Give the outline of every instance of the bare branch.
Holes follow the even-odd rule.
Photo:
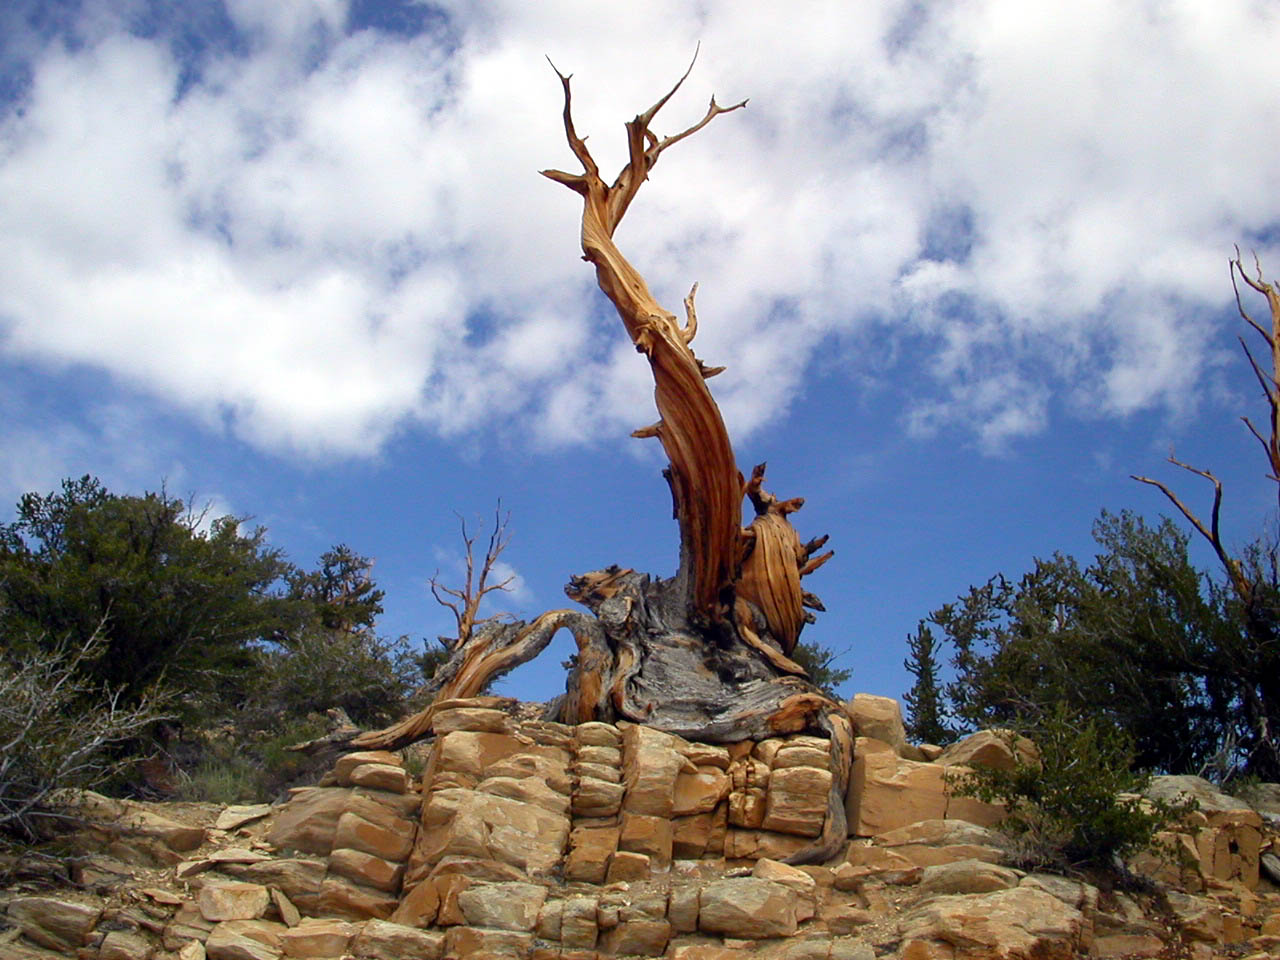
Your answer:
[[[486,596],[497,591],[508,591],[517,577],[513,574],[496,583],[488,582],[501,555],[510,542],[511,536],[507,529],[510,515],[502,515],[500,499],[495,510],[493,526],[477,576],[474,544],[477,535],[469,533],[464,517],[458,516],[464,548],[465,582],[460,590],[438,583],[438,571],[429,581],[431,591],[437,602],[453,611],[458,633],[455,639],[442,638],[450,649],[456,649],[466,644],[471,638],[476,626],[497,620],[510,619],[510,614],[503,612],[484,617],[479,616],[479,609]],[[449,601],[444,596],[456,598],[460,603]]]
[[[1247,416],[1241,416],[1240,419],[1246,426],[1250,432],[1260,443],[1270,459],[1271,455],[1271,450],[1267,442],[1262,436]],[[1273,473],[1268,475],[1268,479],[1275,481],[1280,482],[1280,477]]]
[[[828,551],[827,553],[820,555],[809,560],[800,567],[799,575],[802,577],[809,575],[818,569],[834,556],[834,551]]]
[[[1211,482],[1215,490],[1210,526],[1206,527],[1197,515],[1164,483],[1144,476],[1130,475],[1133,480],[1157,487],[1212,547],[1230,578],[1233,586],[1242,601],[1248,603],[1252,595],[1252,589],[1238,562],[1228,554],[1221,540],[1219,521],[1222,493],[1222,483],[1209,471],[1199,469],[1183,462],[1171,455],[1167,461]]]
[[[648,151],[650,169],[656,163],[658,156],[662,151],[702,129],[717,116],[747,107],[749,100],[745,99],[728,107],[720,107],[712,96],[706,113],[700,121],[680,133],[664,139]]]
[[[686,345],[692,342],[696,335],[697,329],[697,322],[695,300],[698,285],[696,281],[692,286],[689,293],[684,300],[684,304],[686,311],[687,323],[681,332]]]
[[[587,177],[599,179],[599,169],[586,146],[585,138],[579,138],[576,133],[571,112],[571,75],[562,74],[548,56],[548,62],[561,81],[564,96],[563,119],[566,135],[570,148],[582,164]],[[570,186],[574,185],[565,180],[558,180]],[[579,192],[585,192],[585,184]],[[580,176],[577,180],[586,180]]]
[[[1242,337],[1237,337],[1240,343],[1269,404],[1274,408],[1277,404],[1276,385],[1274,379],[1266,375],[1256,360],[1247,344]]]
[[[1257,322],[1250,315],[1243,306],[1236,280],[1236,271],[1239,270],[1241,276],[1249,286],[1265,295],[1266,291],[1265,287],[1254,283],[1244,272],[1239,259],[1239,251],[1237,246],[1237,258],[1231,262],[1231,277],[1237,306],[1240,316],[1264,338],[1269,344],[1273,343],[1271,335]]]

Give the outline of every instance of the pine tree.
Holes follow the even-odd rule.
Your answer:
[[[938,675],[939,665],[936,657],[937,643],[928,625],[921,621],[915,634],[909,634],[907,638],[910,655],[904,662],[904,666],[916,679],[911,689],[903,695],[910,711],[910,719],[906,726],[908,735],[915,741],[942,744],[954,738],[953,732],[947,729],[942,720],[943,709],[942,692]]]

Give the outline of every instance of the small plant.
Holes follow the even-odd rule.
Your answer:
[[[168,716],[169,699],[150,693],[125,706],[118,691],[85,679],[85,666],[103,655],[105,644],[97,630],[83,644],[75,645],[65,641],[48,649],[20,653],[0,642],[0,840],[32,841],[38,837],[38,823],[60,818],[48,803],[51,793],[64,789],[91,789],[102,785],[129,763],[120,748],[124,743],[143,737],[152,725]]]
[[[1158,847],[1158,835],[1195,808],[1195,802],[1170,803],[1141,796],[1151,777],[1131,770],[1133,742],[1119,729],[1074,716],[1064,704],[1057,704],[1021,733],[1034,739],[1040,750],[1039,764],[1018,759],[1013,770],[977,769],[955,781],[956,794],[1003,805],[1008,813],[1000,828],[1009,838],[1012,858],[1021,865],[1066,872],[1083,866],[1116,871],[1130,856]]]

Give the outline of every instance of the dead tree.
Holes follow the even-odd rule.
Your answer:
[[[1166,483],[1144,476],[1132,476],[1136,481],[1156,487],[1213,549],[1243,612],[1245,641],[1251,649],[1234,659],[1233,668],[1246,680],[1241,699],[1255,738],[1255,763],[1265,776],[1280,776],[1280,654],[1276,653],[1280,630],[1275,603],[1275,582],[1269,582],[1265,565],[1245,563],[1223,543],[1220,526],[1223,484],[1211,471],[1190,465],[1171,454],[1168,462],[1209,482],[1215,491],[1207,525]],[[1243,336],[1237,337],[1267,402],[1269,427],[1266,437],[1246,415],[1240,418],[1263,449],[1268,465],[1268,479],[1275,483],[1280,496],[1280,293],[1274,284],[1265,280],[1259,261],[1255,255],[1253,277],[1246,270],[1237,247],[1235,257],[1229,262],[1238,313],[1248,326],[1262,338],[1269,352],[1269,369],[1259,361]],[[1244,307],[1236,276],[1266,300],[1270,315],[1267,325],[1256,321]]]
[[[659,439],[670,463],[665,472],[681,537],[676,576],[662,579],[617,566],[571,578],[565,593],[591,613],[556,609],[529,623],[487,623],[440,668],[436,701],[473,695],[490,677],[536,655],[562,627],[571,630],[579,649],[563,695],[549,707],[549,716],[567,723],[625,719],[705,741],[729,742],[812,729],[830,733],[836,777],[825,845],[844,840],[843,794],[851,751],[850,728],[841,708],[806,680],[804,670],[790,658],[803,626],[823,604],[800,583],[833,554],[818,554],[827,537],[802,542],[788,518],[804,504],[801,498],[780,500],[764,489],[764,463],[746,481],[740,473],[722,416],[706,382],[724,368],[707,366],[690,347],[698,328],[694,285],[684,303],[684,322],[656,302],[643,277],[613,242],[617,226],[663,153],[719,116],[744,108],[746,100],[723,108],[712,98],[703,118],[677,134],[661,138],[651,129],[656,116],[682,85],[689,71],[658,101],[625,125],[629,160],[608,184],[573,122],[570,78],[556,70],[563,92],[563,125],[568,145],[583,172],[545,170],[542,174],[582,198],[581,243],[584,259],[594,266],[599,287],[616,309],[628,338],[650,364],[660,420],[633,432],[634,437]],[[397,747],[429,731],[431,708],[389,730],[356,739],[356,746]],[[742,524],[743,498],[749,498],[756,514],[745,530]]]
[[[438,570],[429,580],[429,588],[437,602],[451,611],[455,619],[457,632],[455,637],[438,637],[447,650],[454,650],[470,641],[475,627],[510,616],[504,612],[484,617],[479,616],[479,608],[489,594],[508,590],[515,577],[509,576],[496,583],[489,582],[499,558],[510,542],[509,524],[510,514],[503,515],[500,500],[495,510],[493,525],[486,549],[477,575],[474,546],[476,535],[469,533],[465,519],[458,517],[464,549],[465,578],[461,589],[448,587],[440,582]]]

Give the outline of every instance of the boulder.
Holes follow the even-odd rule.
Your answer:
[[[753,877],[774,882],[791,890],[796,901],[796,918],[798,923],[803,923],[815,914],[817,906],[817,884],[813,877],[798,868],[767,858],[763,858],[756,861],[752,871]]]
[[[1039,752],[1031,740],[1006,730],[990,729],[976,732],[945,748],[935,762],[945,765],[988,768],[1012,772],[1018,762],[1026,765],[1039,764]]]
[[[380,823],[369,820],[355,812],[348,810],[339,817],[331,838],[332,848],[354,850],[394,862],[404,862],[411,852],[416,831],[414,824],[406,820],[386,818]]]
[[[397,923],[373,919],[367,921],[350,946],[350,954],[358,958],[375,958],[379,960],[439,960],[443,956],[445,936],[443,932],[414,929]]]
[[[489,776],[476,787],[477,791],[515,800],[522,803],[533,804],[557,816],[568,816],[570,808],[570,800],[567,795],[554,790],[542,780],[534,777]]]
[[[869,737],[888,744],[896,753],[906,742],[905,729],[899,703],[896,699],[863,693],[858,693],[845,706],[852,720],[855,736],[860,737]]]
[[[346,807],[351,790],[340,787],[316,787],[300,791],[279,809],[267,838],[272,845],[283,850],[293,850],[327,856],[333,847],[333,837],[339,819]]]
[[[539,913],[545,901],[547,889],[536,884],[518,883],[475,884],[462,891],[458,897],[458,904],[468,925],[511,931],[532,931],[536,925]]]
[[[1197,827],[1190,839],[1194,847],[1199,872],[1202,877],[1225,882],[1239,882],[1249,889],[1256,888],[1259,876],[1262,839],[1262,816],[1244,801],[1224,793],[1202,778],[1188,775],[1167,775],[1153,778],[1144,794],[1149,798],[1175,802],[1185,799],[1195,799],[1199,811],[1191,816]],[[1146,863],[1145,867],[1161,876],[1164,872],[1160,864]]]
[[[491,733],[506,734],[512,732],[512,722],[503,710],[481,707],[454,707],[456,708],[437,709],[432,718],[432,728],[439,736],[455,731],[487,732]]]
[[[606,827],[574,827],[570,837],[570,851],[564,867],[565,881],[604,884],[610,860],[618,846],[620,828],[616,826]]]
[[[627,881],[636,881],[649,879],[651,867],[651,859],[649,855],[637,852],[619,850],[615,852],[610,860],[606,880],[607,885]]]
[[[565,900],[561,913],[561,942],[565,948],[574,948],[591,949],[595,947],[598,935],[597,912],[597,901],[590,897],[572,897]]]
[[[674,933],[690,933],[696,931],[699,911],[700,888],[693,884],[673,884],[670,889],[667,916]]]
[[[485,772],[487,777],[510,777],[516,779],[536,779],[560,795],[569,796],[572,792],[572,784],[566,765],[557,759],[534,754],[522,753],[504,758],[491,765]]]
[[[212,922],[251,920],[261,918],[270,902],[270,894],[267,888],[259,884],[237,881],[222,881],[203,884],[196,902],[203,917]]]
[[[343,957],[348,951],[348,947],[358,930],[356,925],[345,921],[326,919],[307,918],[294,927],[280,933],[280,943],[284,956],[307,960],[320,960]]]
[[[7,908],[7,918],[9,923],[21,930],[26,937],[36,943],[54,950],[74,951],[82,946],[102,915],[102,910],[99,906],[45,897],[19,897],[10,901]]]
[[[261,920],[241,920],[217,923],[204,943],[208,960],[278,960],[282,953],[281,936],[287,929],[283,925]]]
[[[317,896],[317,912],[328,916],[356,920],[371,918],[388,919],[398,906],[398,899],[391,894],[350,881],[336,874],[327,874]]]
[[[879,847],[883,847],[921,867],[926,867],[972,859],[995,863],[1003,859],[1002,841],[991,829],[959,820],[927,820],[889,831],[876,837],[874,842]]]
[[[702,931],[727,937],[749,939],[767,939],[792,936],[797,928],[795,895],[787,887],[773,881],[752,877],[720,879],[706,885],[700,894],[698,926]]]
[[[140,934],[128,931],[118,930],[108,932],[99,947],[98,960],[150,960],[154,950],[152,942]]]
[[[369,764],[402,767],[402,762],[396,754],[389,751],[376,750],[374,751],[360,751],[348,753],[338,758],[334,765],[332,772],[337,782],[342,786],[352,786],[352,773],[358,767]]]
[[[625,788],[620,779],[615,781],[584,775],[580,777],[572,797],[571,806],[573,817],[594,818],[615,816],[621,809]]]
[[[202,827],[180,822],[142,802],[109,798],[92,791],[59,790],[50,795],[49,804],[90,822],[104,824],[112,836],[128,838],[143,838],[155,841],[169,852],[185,852],[196,849],[207,839],[207,831]]]
[[[575,740],[579,750],[586,746],[595,746],[618,747],[622,741],[622,734],[617,727],[606,723],[593,721],[576,725],[573,729]]]
[[[954,796],[948,777],[962,777],[968,769],[906,760],[886,751],[862,750],[863,740],[858,738],[846,806],[850,835],[874,836],[924,820],[955,819],[990,827],[1002,819],[1003,811],[1000,807],[973,799]]]
[[[280,890],[300,909],[308,913],[316,912],[317,898],[326,870],[326,863],[321,860],[292,858],[285,858],[244,865],[236,864],[224,864],[218,868],[242,879]]]
[[[805,766],[797,766],[773,770],[770,776],[765,811],[761,826],[765,830],[808,837],[820,836],[826,816],[831,792],[832,776],[828,770]]]
[[[431,927],[435,922],[439,906],[439,897],[436,885],[428,880],[424,880],[403,895],[396,909],[389,918],[392,923],[417,928]]]
[[[518,867],[531,876],[548,876],[559,868],[569,833],[569,817],[554,814],[538,806],[491,794],[459,789],[447,789],[434,792],[424,809],[412,861],[434,864],[449,855],[495,860]],[[472,736],[465,733],[455,733],[448,736]]]
[[[664,954],[672,932],[671,924],[665,920],[645,919],[636,919],[623,922],[616,927],[605,932],[600,939],[601,952],[610,956],[626,956],[659,957]]]
[[[475,784],[488,775],[488,769],[498,762],[514,755],[527,754],[546,757],[567,765],[568,757],[563,749],[537,745],[522,737],[498,733],[458,730],[439,736],[424,781],[430,782],[435,772],[450,772],[465,775]]]
[[[709,765],[698,768],[695,774],[680,773],[675,780],[672,815],[679,817],[711,812],[722,801],[727,798],[731,785],[730,779],[722,769]]]
[[[351,785],[398,794],[406,794],[409,788],[409,776],[399,764],[370,763],[357,766],[351,771],[350,778]]]
[[[481,929],[467,926],[456,926],[449,929],[445,936],[445,956],[489,960],[524,960],[531,954],[533,937],[527,933]]]
[[[1274,818],[1280,819],[1280,783],[1256,783],[1241,788],[1237,793],[1238,798],[1243,801],[1260,814]]]
[[[667,818],[673,816],[675,781],[686,761],[675,748],[676,740],[670,735],[646,726],[630,725],[623,731],[623,783],[625,787],[622,808],[627,812]]]
[[[399,892],[404,869],[403,865],[362,851],[346,848],[334,849],[329,859],[329,871],[364,885],[392,894]]]
[[[714,813],[705,813],[692,816],[676,818],[672,823],[672,857],[676,859],[696,859],[702,857],[708,847],[714,824]]]
[[[673,843],[673,827],[671,819],[624,812],[622,815],[617,849],[649,855],[651,866],[662,870],[671,863]]]
[[[1016,871],[977,859],[969,859],[923,868],[919,884],[920,891],[925,894],[978,894],[1019,886],[1020,876]]]
[[[272,809],[270,805],[264,803],[251,805],[232,805],[225,808],[219,815],[214,825],[216,829],[228,831],[234,830],[248,823],[264,818],[270,814]]]
[[[903,944],[899,955],[909,957],[909,944],[913,941],[942,943],[952,951],[944,955],[989,960],[1069,960],[1077,955],[1087,928],[1083,915],[1057,898],[1040,890],[1020,887],[981,895],[936,897],[910,910],[898,923]],[[915,956],[929,956],[926,948],[915,951]]]

